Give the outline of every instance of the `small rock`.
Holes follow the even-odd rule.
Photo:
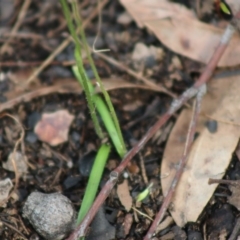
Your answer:
[[[0,181],[0,206],[2,206],[2,202],[3,202],[8,198],[10,190],[12,189],[13,185],[11,179],[7,178],[5,179]]]
[[[41,114],[38,112],[35,111],[29,115],[27,120],[28,124],[28,128],[31,129],[33,129],[37,123],[41,118]]]
[[[64,185],[65,190],[75,186],[76,185],[80,182],[81,178],[80,176],[68,176],[64,181],[63,185]]]
[[[60,110],[50,113],[46,113],[42,114],[42,118],[41,119],[36,125],[34,129],[35,134],[38,136],[39,140],[49,143],[52,146],[56,146],[65,142],[68,140],[68,134],[70,126],[74,118],[74,115],[70,114],[67,110]]]
[[[96,152],[94,151],[90,151],[90,152],[85,154],[82,158],[80,158],[78,163],[79,169],[80,174],[85,177],[88,177],[90,174],[94,161],[96,157]]]
[[[107,221],[103,208],[100,208],[93,221],[91,225],[91,230],[89,236],[86,237],[86,240],[106,240],[115,239],[115,234],[116,230],[114,226],[113,226]]]
[[[66,197],[59,193],[46,194],[38,192],[33,192],[28,198],[24,205],[23,210],[23,217],[28,219],[38,233],[45,238],[49,240],[59,240],[64,238],[74,227],[76,220],[76,214],[70,200]]]
[[[177,70],[183,69],[182,64],[179,58],[180,57],[174,56],[172,59],[172,63],[171,64],[173,65],[174,69],[179,69]]]
[[[119,24],[125,25],[129,25],[132,21],[133,20],[129,13],[128,12],[124,12],[118,16],[117,21]]]
[[[140,42],[135,45],[134,50],[132,55],[132,59],[136,61],[140,61],[145,59],[149,57],[151,55],[148,47],[143,43]]]
[[[26,140],[28,143],[32,143],[32,144],[37,142],[38,139],[36,134],[33,132],[28,132],[26,136]]]
[[[14,161],[16,169],[17,169],[18,174],[23,175],[21,174],[27,173],[28,169],[27,162],[27,158],[21,152],[17,151],[16,150],[15,155],[13,152],[9,154],[7,161],[2,163],[3,168],[9,171],[15,172],[15,169],[13,165],[13,161]]]
[[[164,52],[162,48],[158,48],[153,46],[148,47],[143,43],[139,42],[135,45],[132,56],[132,60],[137,62],[141,61],[145,61],[145,64],[149,66],[149,65],[153,66],[156,64],[156,60],[162,60],[164,56]]]

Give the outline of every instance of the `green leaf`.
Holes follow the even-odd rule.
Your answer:
[[[103,144],[100,148],[95,159],[87,185],[81,206],[78,216],[77,223],[79,224],[83,219],[91,207],[96,195],[99,185],[102,175],[110,150],[110,146],[106,144]]]
[[[230,9],[229,8],[224,2],[220,2],[220,8],[223,12],[224,13],[230,15],[232,14]]]
[[[138,194],[138,196],[136,198],[136,202],[141,202],[143,200],[149,195],[151,187],[152,187],[153,183],[150,183],[150,184],[145,190]]]

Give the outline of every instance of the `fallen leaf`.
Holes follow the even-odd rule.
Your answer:
[[[128,213],[129,214],[125,214],[127,215],[125,216],[123,225],[124,227],[124,233],[126,237],[129,233],[132,226],[133,221],[133,217],[132,214]]]
[[[218,127],[216,132],[212,133],[206,128],[205,123],[208,119],[204,116],[200,116],[197,128],[199,135],[193,146],[192,150],[189,157],[187,165],[178,185],[173,200],[173,208],[170,212],[178,226],[183,226],[189,221],[195,222],[216,189],[217,185],[208,185],[208,178],[221,179],[225,173],[231,159],[232,154],[237,145],[240,134],[240,127],[236,125],[218,121]],[[208,87],[208,93],[204,98],[201,113],[209,114],[213,119],[236,123],[240,123],[240,97],[239,93],[240,89],[240,79],[236,77],[231,78],[211,81]],[[188,127],[191,117],[191,110],[184,110],[178,118],[177,122],[172,131],[166,146],[162,162],[161,171],[161,176],[167,176],[161,178],[162,186],[164,195],[166,195],[176,171],[179,160],[183,152]]]
[[[68,140],[68,136],[69,128],[74,118],[74,116],[70,114],[67,110],[58,110],[58,111],[51,113],[45,113],[42,115],[42,119],[37,123],[34,129],[35,134],[37,135],[40,140],[48,143],[53,146],[59,145],[60,144]]]
[[[174,223],[173,218],[171,216],[167,216],[158,226],[156,231],[157,233],[167,228]]]
[[[10,109],[22,102],[28,102],[35,98],[42,96],[48,95],[56,92],[62,94],[68,93],[81,94],[82,90],[79,84],[76,79],[70,78],[62,79],[58,78],[54,83],[54,85],[45,87],[33,86],[29,87],[27,92],[24,91],[27,89],[20,88],[16,89],[12,89],[4,94],[8,100],[0,105],[0,112]],[[141,84],[133,84],[123,80],[114,78],[115,79],[109,78],[111,79],[101,79],[106,91],[109,91],[117,89],[136,88],[148,90],[152,91],[161,92],[161,90]],[[96,93],[101,92],[100,88],[96,86]]]
[[[132,207],[132,203],[133,201],[129,191],[128,182],[126,179],[122,183],[117,186],[117,193],[120,201],[123,206],[125,207],[126,211],[130,211],[131,207]]]
[[[146,27],[153,31],[153,32],[163,44],[173,51],[200,62],[207,63],[215,50],[220,40],[224,30],[199,21],[196,17],[193,12],[188,9],[184,6],[179,4],[170,2],[166,0],[121,0],[121,2],[140,27]],[[240,52],[240,39],[239,34],[235,34],[232,38],[218,65],[219,66],[233,66],[239,64],[240,60],[239,56]],[[236,0],[233,4],[237,4]]]

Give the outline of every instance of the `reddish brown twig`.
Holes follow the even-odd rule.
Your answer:
[[[236,186],[239,184],[239,181],[233,180],[219,179],[214,179],[210,178],[208,181],[209,186],[210,185],[213,184],[224,184]]]
[[[221,57],[224,52],[231,37],[234,31],[234,29],[230,24],[225,31],[215,52],[199,79],[194,85],[194,86],[185,91],[179,98],[174,100],[170,108],[148,131],[145,135],[127,154],[124,158],[120,165],[110,174],[110,177],[98,195],[95,201],[90,209],[88,213],[72,234],[66,240],[76,240],[80,237],[85,235],[88,227],[99,208],[104,202],[111,190],[114,186],[117,181],[118,177],[122,172],[129,162],[132,159],[154,134],[159,128],[163,126],[172,115],[184,104],[191,98],[196,95],[200,86],[201,86],[209,80]]]
[[[194,139],[198,117],[200,113],[202,98],[206,91],[206,85],[203,85],[199,90],[196,99],[196,103],[194,109],[193,116],[190,123],[186,142],[184,151],[182,157],[179,162],[178,168],[175,175],[171,185],[164,199],[163,203],[150,228],[147,234],[144,239],[145,240],[151,239],[158,225],[162,220],[169,206],[175,191],[185,167],[187,162],[188,156],[192,146]]]

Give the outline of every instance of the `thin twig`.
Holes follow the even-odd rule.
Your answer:
[[[176,98],[176,95],[164,87],[160,85],[158,85],[152,81],[151,81],[147,78],[139,74],[122,63],[121,63],[114,59],[101,52],[93,52],[103,59],[114,66],[134,77],[137,79],[141,80],[143,82],[148,86],[150,86],[158,89],[170,96],[174,98]]]
[[[17,233],[25,240],[29,239],[27,238],[16,228],[10,224],[5,221],[1,220],[0,219],[0,223],[1,223],[7,227],[10,228]]]
[[[226,29],[220,41],[219,45],[213,55],[209,62],[204,71],[201,75],[199,79],[194,85],[194,86],[185,91],[179,98],[174,100],[169,110],[153,125],[143,137],[126,155],[119,166],[110,174],[110,178],[103,187],[89,211],[88,213],[72,234],[66,240],[76,240],[80,237],[85,235],[88,227],[99,208],[104,202],[114,186],[116,184],[119,174],[121,174],[129,162],[142,148],[147,142],[155,133],[158,129],[164,125],[173,114],[183,106],[188,100],[196,95],[200,86],[207,82],[210,78],[229,42],[233,33],[234,33],[234,29],[230,24]]]
[[[219,179],[212,179],[211,177],[208,181],[208,183],[209,185],[214,184],[224,184],[236,186],[239,185],[239,181],[233,180]]]
[[[190,123],[185,146],[184,151],[182,157],[179,162],[178,168],[175,175],[171,185],[165,197],[161,207],[152,224],[147,234],[143,240],[147,240],[151,239],[157,227],[162,220],[172,200],[174,194],[176,190],[177,184],[178,184],[183,172],[186,165],[191,148],[193,144],[195,132],[196,132],[196,128],[198,117],[200,113],[202,98],[203,96],[206,92],[206,85],[203,85],[199,90],[196,99],[196,103],[194,109],[193,115]]]
[[[146,185],[150,182],[148,182],[148,178],[146,172],[144,160],[142,155],[140,154],[139,153],[140,162],[140,166],[143,179],[143,180]]]
[[[3,54],[6,50],[8,46],[9,42],[10,42],[12,37],[10,36],[15,34],[16,34],[16,33],[20,27],[23,21],[29,7],[31,2],[31,0],[25,0],[23,5],[22,6],[22,7],[19,14],[15,24],[11,31],[10,35],[8,39],[1,48],[0,51],[1,54]]]
[[[43,61],[11,61],[3,61],[5,62],[0,62],[0,66],[3,67],[29,67],[38,66],[43,64]],[[71,60],[67,61],[54,61],[49,63],[49,65],[56,65],[67,66],[71,66],[76,64],[76,61],[74,60]]]

